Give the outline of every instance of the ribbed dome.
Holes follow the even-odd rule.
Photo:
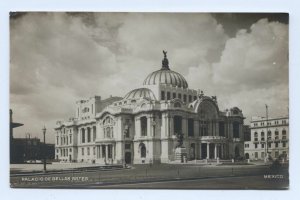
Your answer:
[[[127,99],[132,99],[147,98],[152,100],[156,100],[156,98],[154,94],[150,89],[146,88],[137,88],[139,89],[135,89],[126,94],[124,98]]]
[[[180,74],[176,72],[169,69],[166,69],[162,68],[162,69],[155,71],[148,75],[145,80],[144,79],[143,85],[151,85],[162,84],[166,84],[179,87],[186,88],[188,87],[188,84],[184,77]]]

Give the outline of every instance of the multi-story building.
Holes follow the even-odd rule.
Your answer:
[[[288,158],[289,152],[289,119],[286,115],[285,117],[270,118],[260,117],[252,117],[250,128],[251,130],[251,141],[245,141],[245,158],[255,160],[264,160],[268,154],[272,158],[278,158],[281,154]]]
[[[236,107],[223,111],[219,110],[216,96],[205,96],[202,91],[188,88],[188,83],[182,75],[170,69],[168,60],[164,51],[165,55],[160,69],[149,74],[144,81],[143,86],[127,93],[123,98],[113,97],[103,100],[98,96],[77,102],[75,117],[67,121],[58,121],[56,129],[56,158],[64,161],[110,163],[147,163],[158,162],[167,163],[175,160],[175,151],[178,146],[177,135],[183,135],[183,145],[187,152],[187,159],[226,159],[243,156],[244,151],[243,122],[244,118],[241,110]]]

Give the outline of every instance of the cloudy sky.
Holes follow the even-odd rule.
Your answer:
[[[23,122],[24,126],[14,130],[16,137],[24,137],[26,132],[34,136],[41,137],[41,130],[45,123],[48,130],[47,140],[53,142],[54,125],[57,120],[67,119],[75,115],[75,101],[99,94],[103,99],[111,96],[123,96],[132,89],[140,87],[145,77],[151,72],[161,68],[162,50],[167,50],[171,69],[180,73],[187,79],[190,88],[203,90],[206,95],[217,95],[221,110],[235,106],[240,107],[247,118],[245,122],[248,123],[251,116],[265,116],[265,104],[269,105],[270,116],[277,116],[286,115],[288,111],[288,16],[284,14],[199,14],[107,13],[12,13],[10,20],[10,106],[14,112],[14,121]]]

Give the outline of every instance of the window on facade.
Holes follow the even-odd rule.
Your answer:
[[[268,132],[268,137],[272,135],[270,134],[272,134],[270,130]]]
[[[268,148],[271,148],[271,143],[268,143]]]
[[[225,126],[224,122],[219,122],[219,136],[223,136],[224,138],[225,134]]]
[[[173,133],[174,135],[178,134],[182,134],[182,117],[180,116],[174,116],[174,133]]]
[[[258,148],[258,144],[255,144],[255,148]]]
[[[96,128],[97,127],[93,126],[93,141],[95,141],[96,137]]]
[[[275,130],[275,135],[278,136],[279,135],[279,131],[277,130]]]
[[[96,149],[97,148],[93,147],[93,155],[96,155]]]
[[[68,137],[66,135],[66,143],[68,146]]]
[[[194,101],[197,100],[197,96],[194,96]]]
[[[57,135],[56,139],[56,143],[58,146],[59,142],[59,137]]]
[[[173,93],[173,99],[177,98],[176,97],[176,93]]]
[[[70,144],[72,144],[72,135],[69,136],[70,140],[69,138]]]
[[[192,136],[190,137],[194,136],[194,120],[190,118],[189,120],[188,118],[188,136]]]
[[[265,144],[261,144],[261,147],[264,148],[265,148]]]
[[[84,154],[84,148],[81,148],[82,154],[83,156]]]
[[[87,147],[87,155],[90,155],[90,149],[91,148]]]
[[[171,95],[170,92],[167,92],[167,100],[170,100],[171,99]]]
[[[239,138],[239,123],[237,122],[233,122],[233,137],[235,138]]]
[[[87,129],[87,142],[91,142],[91,130],[89,126]]]
[[[286,147],[286,142],[282,142],[282,147]]]
[[[261,137],[264,137],[265,136],[264,132],[261,132]],[[257,137],[257,133],[255,131],[256,135],[255,137]]]
[[[286,135],[286,130],[282,130],[282,135]]]
[[[183,101],[186,102],[187,102],[187,97],[184,93],[183,97]]]
[[[106,130],[106,136],[107,138],[111,138],[111,136],[110,127],[107,127]]]
[[[131,149],[131,144],[125,144],[125,149]]]
[[[276,142],[275,145],[276,148],[278,148],[278,142]]]
[[[189,102],[192,102],[192,97],[193,96],[189,95]]]
[[[161,100],[165,100],[165,92],[163,91],[161,91]]]
[[[255,152],[255,158],[258,158],[258,152]]]
[[[178,98],[181,99],[182,97],[182,95],[180,94],[178,94]]]
[[[141,117],[141,121],[140,119],[141,123],[141,136],[147,136],[147,118],[145,117]]]
[[[85,129],[83,127],[81,130],[82,134],[81,133],[82,138],[81,136],[81,142],[84,143],[85,143]]]

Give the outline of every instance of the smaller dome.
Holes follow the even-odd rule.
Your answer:
[[[124,98],[127,99],[133,99],[146,98],[152,100],[156,100],[156,98],[154,94],[150,89],[146,88],[137,88],[139,89],[135,89],[126,94]]]

